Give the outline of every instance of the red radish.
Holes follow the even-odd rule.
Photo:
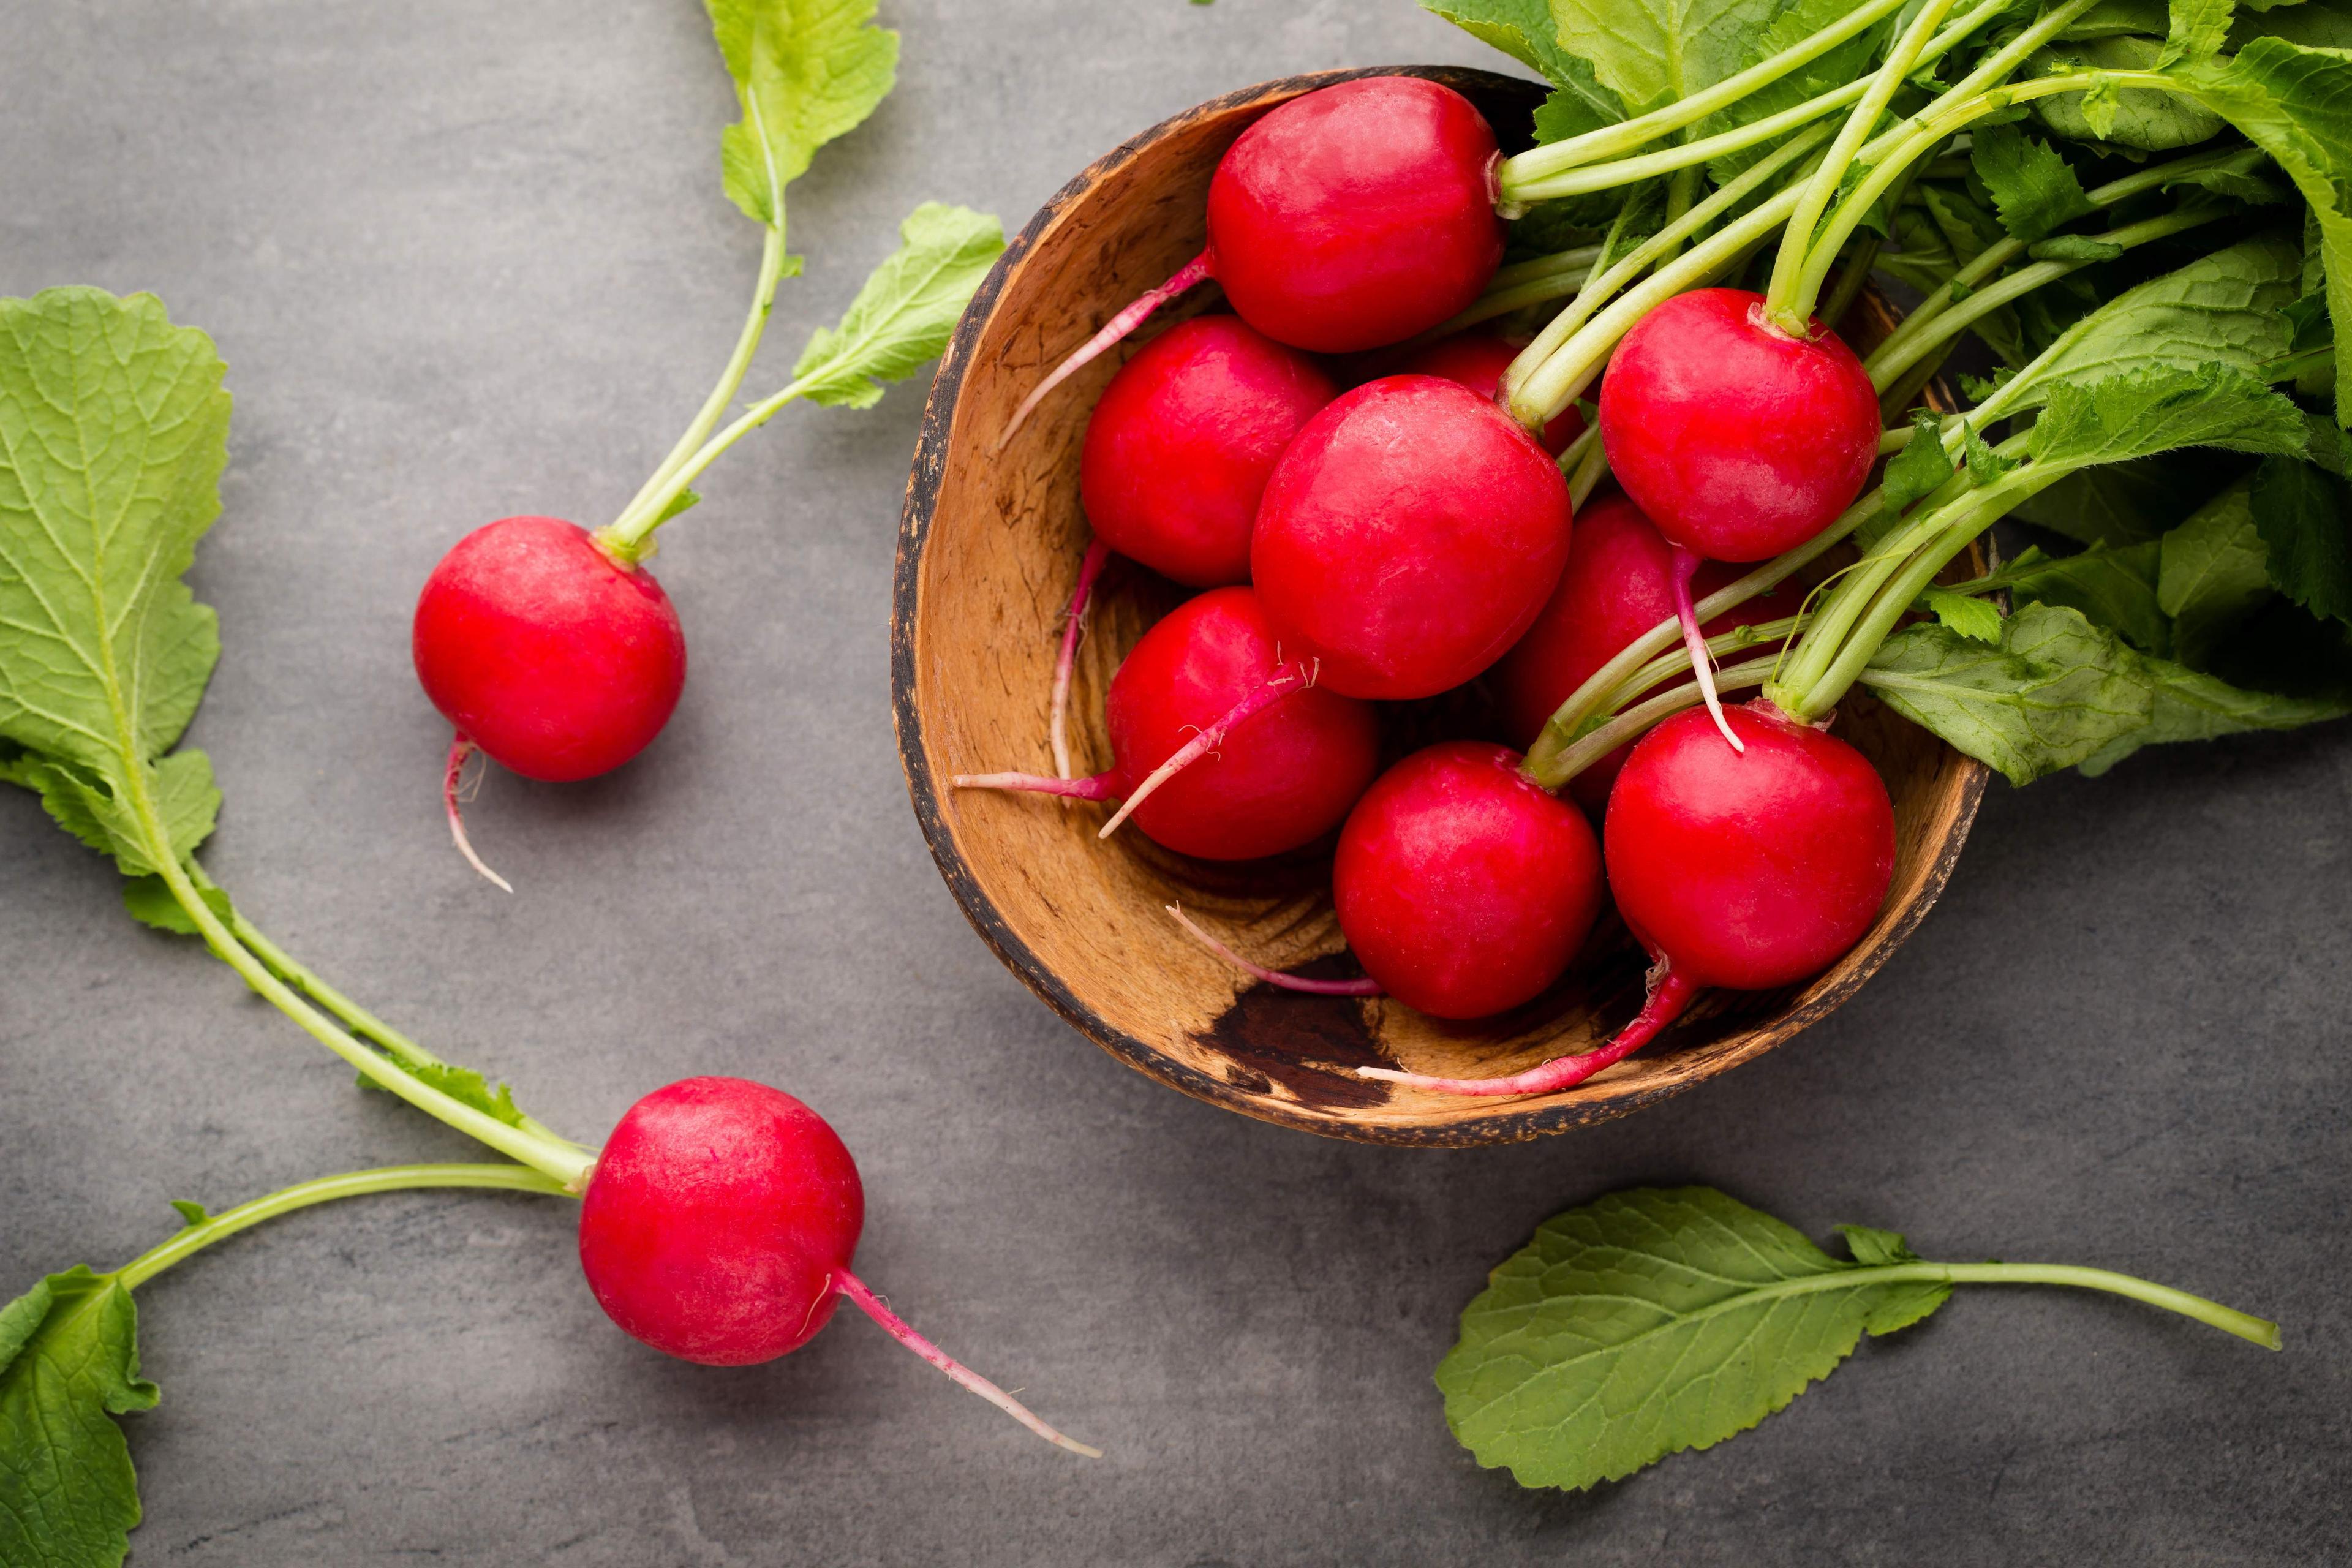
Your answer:
[[[1213,177],[1207,203],[1208,247],[1164,284],[1124,310],[1031,392],[999,439],[1007,442],[1052,388],[1128,335],[1162,304],[1205,279],[1216,279],[1243,321],[1278,342],[1318,353],[1352,353],[1402,341],[1446,320],[1475,301],[1501,262],[1505,227],[1494,210],[1494,169],[1500,153],[1492,131],[1470,101],[1450,89],[1415,77],[1377,76],[1342,82],[1292,100],[1264,115],[1229,148]]]
[[[1368,974],[1400,1002],[1437,1017],[1460,1019],[1486,1016],[1531,1000],[1557,980],[1579,951],[1601,908],[1603,890],[1601,848],[1582,814],[1525,777],[1519,753],[1486,742],[1454,742],[1425,748],[1392,766],[1366,793],[1342,829],[1333,871],[1335,910],[1350,949]]]
[[[1874,461],[1881,427],[1877,400],[1866,372],[1843,341],[1816,320],[1810,341],[1790,337],[1764,319],[1762,295],[1717,287],[1675,296],[1643,316],[1618,344],[1601,384],[1599,424],[1612,474],[1670,542],[1711,561],[1757,562],[1780,553],[1815,536],[1855,500]]]
[[[1643,1009],[1608,1046],[1583,1055],[1559,1058],[1521,1074],[1489,1079],[1440,1079],[1370,1068],[1359,1071],[1440,1092],[1471,1095],[1534,1095],[1570,1087],[1646,1045],[1707,988],[1759,989],[1792,984],[1822,971],[1863,938],[1885,901],[1895,858],[1895,825],[1888,791],[1867,760],[1851,746],[1759,700],[1729,710],[1743,750],[1719,745],[1706,713],[1690,710],[1665,721],[1638,742],[1612,795],[1604,836],[1609,886],[1628,925],[1656,961]]]
[[[1807,338],[1793,337],[1769,320],[1763,296],[1738,289],[1696,289],[1667,300],[1641,319],[1618,344],[1602,380],[1600,405],[1601,437],[1612,475],[1679,552],[1674,577],[1685,637],[1709,714],[1736,751],[1741,742],[1723,714],[1689,602],[1689,582],[1700,560],[1759,562],[1795,547],[1824,530],[1858,495],[1875,459],[1880,431],[1878,401],[1868,374],[1845,342],[1815,319]]]
[[[1268,339],[1234,316],[1211,316],[1182,322],[1142,349],[1109,383],[1089,420],[1081,458],[1081,495],[1087,521],[1111,549],[1184,584],[1204,587],[1248,582],[1251,528],[1264,488],[1279,455],[1307,420],[1339,393],[1334,381],[1307,355]]]
[[[1339,826],[1377,770],[1377,728],[1372,710],[1313,682],[1311,669],[1282,655],[1256,595],[1234,586],[1205,593],[1179,606],[1140,638],[1113,679],[1105,707],[1115,765],[1092,778],[1065,781],[1021,773],[955,776],[956,786],[1025,790],[1087,799],[1126,798],[1139,830],[1168,848],[1210,860],[1246,860],[1300,847]]]
[[[671,1084],[643,1098],[624,1116],[597,1158],[584,1193],[580,1225],[580,1257],[589,1285],[610,1319],[632,1336],[667,1354],[708,1365],[745,1365],[770,1361],[799,1348],[826,1325],[841,1296],[848,1297],[900,1342],[1056,1446],[1093,1458],[1100,1452],[1056,1432],[992,1384],[950,1359],[888,1310],[849,1268],[865,1218],[862,1186],[854,1160],[832,1128],[801,1101],[772,1088],[740,1079],[703,1076]]]
[[[1676,614],[1672,577],[1673,550],[1638,507],[1620,492],[1611,491],[1591,500],[1577,518],[1569,558],[1557,588],[1534,623],[1493,671],[1511,739],[1522,745],[1531,744],[1553,713],[1597,670],[1639,637]],[[1628,745],[1578,774],[1569,787],[1580,804],[1597,815],[1631,749]],[[1705,624],[1702,635],[1717,637],[1743,625],[1775,619],[1792,612],[1794,596],[1761,595]],[[1727,586],[1741,574],[1737,567],[1711,563],[1699,567],[1692,589],[1701,598]]]
[[[1520,350],[1498,336],[1475,331],[1459,333],[1423,349],[1397,367],[1400,373],[1433,375],[1462,384],[1484,397],[1494,398],[1504,374],[1517,356]],[[1573,405],[1545,426],[1541,444],[1556,457],[1564,451],[1585,428],[1582,412]]]
[[[474,747],[519,774],[547,782],[580,781],[631,761],[659,732],[677,703],[686,672],[687,652],[678,616],[649,571],[618,563],[582,527],[554,518],[520,516],[491,522],[465,536],[437,564],[420,593],[413,625],[413,661],[426,694],[457,731],[445,784],[445,801],[454,837],[470,862],[500,886],[467,843],[456,795],[460,767]]]
[[[1431,696],[1470,679],[1502,656],[1532,622],[1554,587],[1569,551],[1571,509],[1565,480],[1543,449],[1496,405],[1457,384],[1424,374],[1382,377],[1342,395],[1308,423],[1278,462],[1260,506],[1252,543],[1253,581],[1287,658],[1320,660],[1319,680],[1335,691],[1365,699],[1402,700]]]

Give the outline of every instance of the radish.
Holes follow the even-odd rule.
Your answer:
[[[1504,226],[1495,210],[1493,178],[1500,153],[1491,129],[1466,98],[1419,77],[1377,76],[1335,84],[1276,107],[1244,132],[1219,162],[1207,197],[1208,247],[1170,279],[1125,309],[1031,391],[998,439],[1001,449],[1052,389],[1133,331],[1160,307],[1205,279],[1215,279],[1244,321],[1276,342],[1318,353],[1351,353],[1397,342],[1446,321],[1477,298],[1503,258]]]
[[[1470,679],[1500,658],[1529,626],[1551,593],[1569,552],[1571,508],[1565,480],[1544,450],[1493,403],[1454,382],[1423,374],[1378,378],[1341,395],[1309,421],[1277,463],[1260,506],[1252,541],[1252,580],[1287,658],[1319,661],[1319,680],[1334,691],[1359,698],[1399,700],[1431,696]]]
[[[1528,630],[1493,670],[1510,739],[1530,745],[1559,707],[1619,651],[1677,612],[1672,580],[1674,551],[1639,508],[1622,494],[1611,490],[1579,513],[1567,564],[1555,591]],[[1599,814],[1631,748],[1626,746],[1576,775],[1570,787],[1588,811]],[[1705,623],[1702,635],[1716,637],[1744,625],[1778,618],[1783,600],[1767,595],[1749,601]],[[1710,563],[1698,567],[1692,588],[1701,598],[1729,585],[1740,574],[1730,566]]]
[[[1131,814],[1139,830],[1165,847],[1209,860],[1247,860],[1301,847],[1339,826],[1377,770],[1378,733],[1372,709],[1316,683],[1312,668],[1284,658],[1256,594],[1244,586],[1205,593],[1179,606],[1141,637],[1113,679],[1105,706],[1114,766],[1087,779],[1066,780],[1017,773],[955,775],[956,787],[1030,791],[1092,800],[1125,799],[1125,805],[1101,830],[1106,837]]]
[[[1840,337],[1814,320],[1809,335],[1793,335],[1778,324],[1761,294],[1716,287],[1677,295],[1649,312],[1620,341],[1601,384],[1600,430],[1612,473],[1676,551],[1670,582],[1698,682],[1713,721],[1736,751],[1740,740],[1724,717],[1692,606],[1690,584],[1701,560],[1755,562],[1791,550],[1828,527],[1859,494],[1876,457],[1881,425],[1876,392],[1860,361]]]
[[[616,562],[583,527],[554,518],[521,516],[494,521],[469,533],[438,563],[419,595],[411,644],[417,675],[428,697],[456,730],[445,780],[445,805],[457,845],[479,872],[510,892],[512,888],[479,861],[466,836],[456,793],[463,763],[476,748],[526,778],[559,783],[593,777],[630,761],[659,732],[677,703],[686,673],[686,648],[677,614],[650,572]]]
[[[1490,332],[1466,331],[1444,340],[1415,353],[1397,367],[1398,373],[1433,375],[1458,383],[1485,397],[1496,398],[1504,374],[1518,356],[1519,348]],[[1581,410],[1573,405],[1545,426],[1540,442],[1555,458],[1566,450],[1586,426]]]
[[[1703,988],[1759,989],[1793,984],[1822,971],[1863,937],[1883,906],[1895,862],[1895,827],[1892,802],[1876,771],[1853,747],[1759,700],[1733,709],[1728,716],[1743,744],[1737,752],[1717,743],[1706,714],[1688,710],[1661,723],[1636,745],[1612,792],[1603,835],[1609,887],[1627,923],[1655,961],[1644,1005],[1633,1022],[1596,1051],[1559,1058],[1520,1074],[1487,1079],[1445,1079],[1368,1068],[1359,1073],[1438,1092],[1486,1096],[1538,1094],[1570,1087],[1641,1048],[1676,1019]],[[1349,931],[1369,973],[1381,974]]]
[[[1093,531],[1113,550],[1188,586],[1208,587],[1248,582],[1251,529],[1264,489],[1278,457],[1302,426],[1339,393],[1333,380],[1307,355],[1275,342],[1234,316],[1210,316],[1181,322],[1141,350],[1109,383],[1089,420],[1080,463],[1081,499]]]
[[[1093,1458],[1101,1453],[1055,1430],[992,1383],[954,1362],[896,1315],[849,1269],[865,1216],[862,1186],[855,1162],[833,1128],[801,1101],[768,1086],[735,1078],[699,1077],[671,1084],[643,1098],[625,1114],[598,1156],[583,1195],[579,1231],[581,1265],[600,1306],[623,1331],[664,1353],[707,1365],[742,1365],[768,1362],[800,1348],[825,1326],[841,1297],[848,1298],[899,1342],[1052,1444]]]
[[[1381,988],[1411,1007],[1442,1018],[1467,1019],[1504,1011],[1538,996],[1563,973],[1588,935],[1604,900],[1601,849],[1583,815],[1524,776],[1518,753],[1490,743],[1451,741],[1416,752],[1391,768],[1364,794],[1341,832],[1332,876],[1338,921],[1358,962]]]

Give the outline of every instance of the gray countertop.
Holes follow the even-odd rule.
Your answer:
[[[904,388],[865,415],[794,408],[717,470],[657,565],[688,625],[695,670],[677,721],[639,763],[584,786],[490,779],[470,820],[516,898],[478,882],[446,844],[436,792],[446,731],[415,686],[405,640],[415,587],[460,532],[513,511],[606,518],[675,437],[732,341],[760,242],[716,190],[716,138],[732,100],[693,0],[11,0],[0,8],[0,293],[71,281],[154,292],[219,341],[236,402],[225,511],[194,574],[227,647],[193,739],[212,753],[228,802],[207,864],[278,940],[447,1054],[507,1077],[544,1120],[591,1135],[654,1086],[698,1071],[766,1079],[820,1108],[861,1157],[871,1207],[860,1269],[922,1329],[1111,1454],[1092,1465],[1050,1451],[848,1317],[784,1362],[724,1373],[660,1359],[607,1324],[578,1279],[567,1211],[542,1199],[401,1194],[299,1215],[223,1247],[142,1290],[145,1359],[164,1402],[128,1423],[149,1510],[133,1561],[230,1564],[1307,1563],[2322,1563],[2352,1550],[2352,1294],[2347,1286],[2352,731],[2327,731],[2141,754],[2108,778],[1994,788],[1942,907],[1855,1002],[1782,1051],[1623,1123],[1495,1152],[1417,1153],[1329,1143],[1194,1104],[1116,1065],[1058,1022],[990,957],[937,878],[907,805],[888,722],[887,626],[894,531],[921,396]],[[1429,1375],[1481,1278],[1549,1214],[1620,1184],[1709,1181],[1822,1236],[1839,1220],[1904,1228],[1928,1256],[2075,1260],[2149,1275],[2284,1321],[2281,1356],[2140,1308],[2070,1292],[1979,1289],[1748,1434],[1587,1496],[1523,1492],[1451,1441]],[[222,1205],[316,1173],[472,1148],[352,1079],[199,951],[131,924],[111,872],[10,791],[0,811],[0,1297],[74,1261],[113,1265],[170,1231],[172,1197]],[[919,200],[966,201],[1018,224],[1081,164],[1162,116],[1246,82],[1321,66],[1496,58],[1403,0],[885,0],[906,41],[898,91],[793,190],[793,242],[809,270],[782,289],[768,376],[843,304]]]

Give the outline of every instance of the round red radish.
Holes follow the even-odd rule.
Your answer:
[[[1714,561],[1755,562],[1780,553],[1818,534],[1857,497],[1874,461],[1881,427],[1876,395],[1859,361],[1841,338],[1816,321],[1810,340],[1791,338],[1765,319],[1762,295],[1717,287],[1674,296],[1645,315],[1618,344],[1604,375],[1599,398],[1601,436],[1612,475],[1669,542]]]
[[[436,565],[420,595],[413,625],[413,656],[427,697],[463,736],[512,772],[557,783],[592,777],[627,763],[656,737],[677,706],[686,672],[686,647],[677,612],[649,571],[621,566],[599,549],[587,531],[560,519],[523,516],[492,521],[464,537]]]
[[[956,787],[1024,791],[1130,803],[1104,832],[1131,813],[1136,826],[1163,847],[1210,860],[1247,860],[1302,847],[1339,825],[1377,771],[1377,722],[1370,706],[1310,682],[1308,668],[1282,652],[1255,593],[1234,586],[1203,594],[1179,606],[1141,637],[1113,678],[1105,703],[1114,765],[1090,778],[1070,779],[1016,773],[955,775]]]
[[[1316,661],[1320,682],[1337,692],[1367,699],[1401,700],[1431,696],[1472,679],[1502,656],[1527,628],[1550,595],[1569,552],[1571,510],[1565,481],[1544,449],[1493,404],[1455,383],[1423,374],[1378,379],[1340,395],[1307,425],[1278,462],[1260,506],[1252,541],[1252,578],[1286,658]]]
[[[1378,766],[1378,722],[1368,705],[1319,686],[1292,692],[1234,727],[1214,750],[1165,783],[1134,812],[1134,825],[1155,841],[1178,852],[1219,861],[1255,858],[1302,847],[1338,826],[1370,782]],[[1248,588],[1225,588],[1200,595],[1178,607],[1140,638],[1115,675],[1106,700],[1106,716],[1122,797],[1198,733],[1276,676],[1283,662],[1259,598]]]
[[[1213,176],[1207,205],[1209,269],[1243,319],[1277,341],[1320,353],[1351,353],[1401,341],[1446,320],[1475,300],[1501,262],[1505,230],[1494,209],[1493,169],[1500,154],[1492,131],[1474,105],[1453,89],[1418,78],[1385,76],[1339,83],[1293,100],[1263,116],[1233,144]]]
[[[1359,963],[1391,995],[1424,1013],[1453,1019],[1480,1017],[1523,1004],[1543,992],[1568,968],[1598,916],[1603,898],[1601,850],[1583,815],[1526,778],[1518,753],[1485,742],[1454,742],[1425,748],[1392,766],[1365,793],[1341,833],[1332,874],[1339,924]]]
[[[1088,422],[1081,461],[1081,497],[1091,527],[1116,552],[1187,584],[1204,587],[1248,581],[1251,528],[1262,492],[1277,458],[1304,424],[1338,394],[1334,381],[1309,358],[1265,336],[1234,316],[1210,316],[1181,322],[1139,352],[1109,383]]]
[[[1528,631],[1494,669],[1496,684],[1511,738],[1530,745],[1554,712],[1595,672],[1637,637],[1676,615],[1671,579],[1673,549],[1630,499],[1612,491],[1593,499],[1578,516],[1569,558],[1558,586]],[[1704,634],[1712,638],[1744,625],[1776,619],[1793,612],[1796,595],[1761,595],[1705,624]],[[1577,801],[1598,813],[1631,746],[1580,772],[1570,785]],[[1692,587],[1702,598],[1727,586],[1742,574],[1738,567],[1709,562],[1699,568]]]
[[[698,1077],[656,1090],[632,1106],[603,1148],[584,1196],[580,1226],[581,1263],[600,1305],[625,1331],[666,1353],[705,1364],[739,1365],[769,1361],[802,1346],[827,1323],[838,1300],[833,1275],[851,1263],[864,1219],[862,1185],[852,1156],[828,1124],[796,1099],[766,1086],[736,1079]]]
[[[1100,1453],[1055,1431],[991,1382],[954,1361],[890,1310],[850,1268],[864,1218],[862,1185],[852,1156],[828,1124],[792,1095],[739,1078],[704,1077],[678,1081],[643,1098],[623,1118],[596,1158],[583,1196],[579,1233],[581,1265],[599,1304],[624,1331],[665,1353],[709,1365],[741,1365],[765,1362],[796,1350],[821,1331],[845,1296],[906,1347],[1052,1443],[1091,1458]]]
[[[1433,375],[1461,384],[1484,397],[1494,398],[1504,374],[1518,355],[1518,349],[1498,336],[1474,331],[1455,334],[1417,353],[1398,367],[1400,373]],[[1546,426],[1541,442],[1555,457],[1563,452],[1586,427],[1581,411],[1573,405]]]
[[[1664,721],[1637,743],[1612,793],[1604,830],[1610,889],[1631,929],[1664,967],[1684,996],[1701,988],[1763,989],[1807,979],[1849,951],[1876,919],[1890,884],[1895,856],[1895,818],[1886,787],[1868,761],[1854,748],[1760,701],[1729,709],[1727,718],[1746,748],[1735,752],[1702,710],[1686,710]]]

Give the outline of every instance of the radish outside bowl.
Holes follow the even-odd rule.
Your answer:
[[[1484,1100],[1423,1093],[1356,1077],[1356,1066],[1391,1066],[1438,1076],[1496,1077],[1605,1041],[1640,1005],[1646,959],[1613,916],[1605,916],[1562,982],[1519,1010],[1472,1024],[1442,1023],[1387,1000],[1299,995],[1258,984],[1192,942],[1163,911],[1172,902],[1258,963],[1318,974],[1351,973],[1330,906],[1328,849],[1237,867],[1192,860],[1164,851],[1129,827],[1098,842],[1103,809],[1034,796],[952,790],[955,773],[1049,768],[1047,707],[1063,616],[1088,536],[1078,497],[1078,457],[1089,410],[1122,356],[1105,356],[1053,394],[1000,454],[996,443],[1022,397],[1067,351],[1202,250],[1206,188],[1220,155],[1257,116],[1296,96],[1353,76],[1409,73],[1447,84],[1476,102],[1511,149],[1543,92],[1532,83],[1470,68],[1407,67],[1287,78],[1219,98],[1153,128],[1082,172],[1032,220],[978,291],[942,360],[930,395],[902,521],[893,595],[893,693],[898,742],[916,812],[944,878],[974,926],[1005,963],[1071,1025],[1123,1062],[1182,1092],[1265,1121],[1362,1142],[1456,1146],[1517,1141],[1628,1113],[1748,1060],[1789,1038],[1849,998],[1912,931],[1946,883],[1985,788],[1987,770],[1858,694],[1843,704],[1836,731],[1865,753],[1885,780],[1895,807],[1899,852],[1887,905],[1859,945],[1817,979],[1770,993],[1710,994],[1649,1049],[1570,1089],[1537,1098]],[[1123,654],[1184,592],[1131,567],[1107,580],[1089,614],[1071,702],[1074,759],[1083,773],[1108,759],[1101,697]],[[1216,300],[1202,289],[1171,320]],[[1865,300],[1882,335],[1885,307]]]

